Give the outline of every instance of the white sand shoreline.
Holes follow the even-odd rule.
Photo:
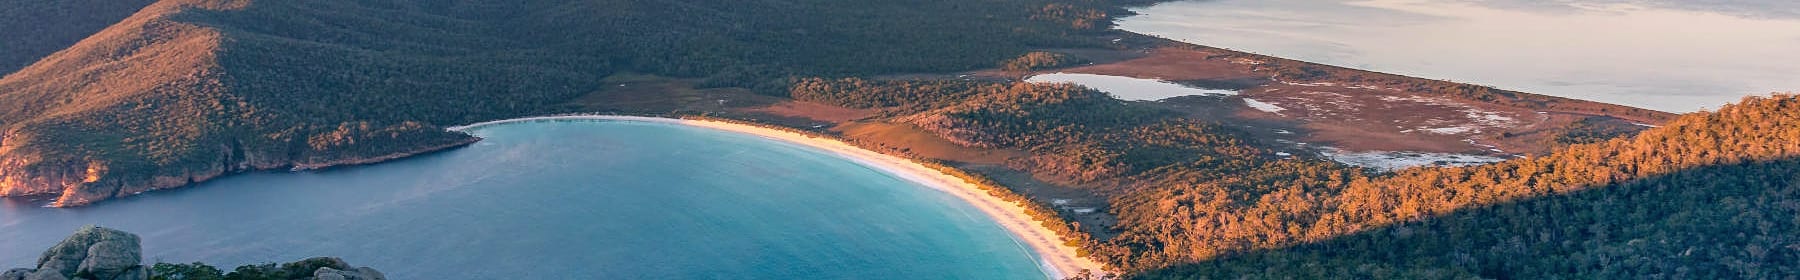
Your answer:
[[[1089,259],[1077,256],[1076,248],[1063,245],[1060,237],[1052,230],[1041,225],[1026,213],[1026,209],[1020,205],[989,195],[977,185],[910,160],[864,149],[835,139],[818,137],[787,131],[750,125],[717,121],[610,115],[570,115],[520,118],[485,122],[447,128],[454,131],[463,131],[489,125],[519,122],[559,120],[606,120],[648,122],[685,125],[753,135],[823,150],[890,174],[952,195],[968,203],[981,211],[1012,234],[1040,258],[1040,264],[1051,279],[1061,279],[1083,270],[1103,274],[1102,265]]]

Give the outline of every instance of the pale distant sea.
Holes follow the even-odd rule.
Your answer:
[[[43,201],[0,200],[0,267],[30,267],[42,251],[83,225],[94,224],[138,233],[144,240],[146,261],[186,262],[201,261],[229,270],[240,264],[291,261],[314,256],[339,256],[356,265],[374,267],[398,279],[1044,279],[1034,254],[982,213],[958,199],[820,151],[758,137],[676,125],[609,121],[563,121],[502,124],[473,131],[487,140],[458,150],[382,164],[300,173],[263,173],[233,176],[185,189],[157,192],[77,209],[39,208]]]
[[[1139,14],[1118,20],[1118,28],[1198,44],[1347,67],[1485,85],[1533,93],[1613,103],[1674,112],[1714,109],[1748,95],[1762,95],[1774,92],[1800,92],[1800,20],[1800,2],[1786,0],[1185,0],[1132,9]]]

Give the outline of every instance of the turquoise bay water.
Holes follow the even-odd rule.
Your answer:
[[[754,279],[1043,279],[1035,256],[992,220],[960,200],[817,150],[752,136],[677,125],[608,121],[560,121],[493,125],[473,131],[487,140],[462,149],[378,165],[299,173],[266,173],[232,176],[183,190],[157,192],[78,209],[39,208],[43,201],[0,200],[0,267],[29,267],[42,251],[82,225],[95,224],[135,232],[144,239],[146,261],[186,262],[201,261],[227,268],[241,264],[291,261],[313,256],[341,256],[353,264],[375,267],[395,279],[640,279],[699,278]]]

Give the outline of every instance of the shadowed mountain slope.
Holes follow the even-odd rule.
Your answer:
[[[0,0],[0,43],[0,61],[0,77],[24,67],[50,54],[68,47],[100,30],[116,23],[155,1],[149,0]]]

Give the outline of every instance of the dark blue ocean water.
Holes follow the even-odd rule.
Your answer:
[[[850,279],[1043,279],[1036,257],[986,216],[956,198],[813,149],[747,135],[677,125],[608,121],[562,121],[505,124],[480,128],[472,132],[487,139],[466,148],[383,164],[298,173],[266,173],[232,176],[186,189],[157,192],[78,209],[39,208],[43,201],[0,200],[0,267],[28,267],[43,250],[83,225],[92,224],[135,232],[144,239],[146,261],[186,262],[201,261],[228,269],[241,264],[291,261],[313,256],[340,256],[355,265],[376,267],[395,279]]]

